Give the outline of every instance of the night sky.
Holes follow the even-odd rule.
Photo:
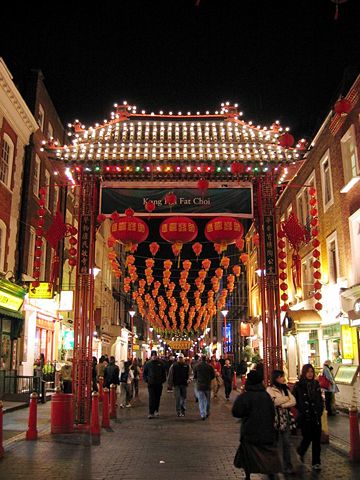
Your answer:
[[[88,126],[109,117],[114,103],[125,100],[147,111],[216,111],[223,100],[238,102],[245,120],[268,126],[278,118],[284,126],[289,126],[297,137],[304,135],[311,138],[338,97],[354,78],[360,62],[360,0],[350,0],[340,5],[338,21],[334,20],[335,4],[330,0],[202,0],[197,8],[195,0],[129,0],[113,2],[26,2],[13,2],[2,8],[2,37],[0,53],[15,76],[24,68],[38,68],[43,71],[47,87],[64,124],[78,118]]]

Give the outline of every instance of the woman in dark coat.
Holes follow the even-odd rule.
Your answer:
[[[276,434],[274,426],[275,412],[273,403],[262,382],[262,375],[258,372],[252,369],[248,374],[245,386],[245,392],[238,396],[233,406],[232,412],[233,416],[242,419],[241,426],[240,445],[236,457],[235,466],[245,469],[246,480],[250,480],[250,473],[261,473],[268,474],[270,478],[274,478],[274,474],[281,471],[281,463],[278,451],[275,446]]]
[[[304,456],[311,442],[312,444],[312,468],[315,470],[321,470],[321,462],[320,458],[321,448],[320,444],[321,436],[321,419],[324,408],[320,385],[315,378],[315,372],[312,364],[305,364],[302,369],[300,380],[294,385],[293,394],[296,399],[296,407],[298,411],[297,422],[302,432],[302,440],[297,450],[301,461],[304,461]]]

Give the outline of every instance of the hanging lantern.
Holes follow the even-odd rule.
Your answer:
[[[158,243],[156,242],[152,242],[149,246],[150,254],[151,252],[152,256],[155,256],[156,255],[160,247]]]
[[[225,256],[223,257],[222,258],[220,262],[221,267],[225,268],[227,271],[227,269],[229,266],[230,262],[230,258]]]
[[[119,220],[120,216],[120,214],[116,211],[112,213],[111,216],[112,221],[114,221],[115,222]]]
[[[145,208],[148,213],[152,213],[155,209],[156,206],[154,202],[150,200],[147,200],[145,204]]]
[[[240,251],[242,251],[244,247],[245,243],[243,237],[242,239],[241,237],[236,240],[235,245],[238,249]]]
[[[232,217],[216,217],[208,222],[205,227],[205,236],[208,241],[221,245],[221,249],[222,251],[226,250],[227,245],[235,243],[237,239],[243,235],[244,230],[242,225],[239,221]]]
[[[202,262],[202,268],[206,271],[208,271],[210,268],[211,264],[211,260],[208,259],[204,259]]]
[[[240,259],[243,264],[244,264],[245,266],[248,261],[248,254],[244,253],[243,252],[240,256]]]
[[[233,272],[237,278],[240,276],[241,272],[241,267],[238,265],[234,265],[232,269],[233,271]]]
[[[161,223],[160,228],[160,236],[165,240],[178,246],[174,249],[180,253],[180,252],[184,243],[188,243],[195,239],[198,233],[198,229],[196,224],[190,217],[172,217],[168,218]]]
[[[352,106],[350,101],[345,98],[342,98],[335,103],[334,109],[336,113],[342,116],[346,116],[351,110]]]
[[[177,199],[176,195],[172,192],[170,192],[165,195],[165,204],[171,206],[175,205],[177,203]]]
[[[200,179],[197,183],[197,187],[201,192],[205,192],[209,187],[209,181],[205,179]]]
[[[127,250],[130,250],[134,245],[145,241],[149,234],[149,230],[147,224],[142,220],[138,218],[133,216],[133,209],[126,209],[127,214],[125,217],[121,217],[111,225],[111,235],[117,240],[124,244]]]
[[[107,218],[106,215],[103,214],[99,214],[97,217],[97,223],[99,224],[103,223],[106,219]]]
[[[285,133],[279,137],[279,145],[284,148],[291,148],[294,143],[294,137],[289,133],[287,132]]]
[[[201,243],[197,242],[192,245],[192,249],[196,256],[197,257],[199,257],[202,251],[202,247],[203,248]]]

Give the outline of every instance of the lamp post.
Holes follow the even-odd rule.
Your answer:
[[[228,310],[224,309],[220,311],[224,318],[224,326],[223,343],[223,347],[224,357],[225,355],[227,350],[226,349],[226,318],[229,312]]]
[[[130,354],[130,358],[131,362],[133,358],[133,348],[134,330],[133,318],[134,318],[136,312],[132,306],[129,312],[128,312],[131,318],[131,345]]]

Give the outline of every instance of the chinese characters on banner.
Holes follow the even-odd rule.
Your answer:
[[[277,262],[275,248],[275,238],[274,217],[269,215],[264,215],[264,225],[265,247],[266,276],[277,275]]]
[[[80,228],[80,236],[79,234],[80,241],[79,250],[80,254],[79,275],[89,275],[90,264],[89,261],[89,256],[90,248],[89,250],[90,240],[90,235],[91,215],[84,215],[81,217]]]

